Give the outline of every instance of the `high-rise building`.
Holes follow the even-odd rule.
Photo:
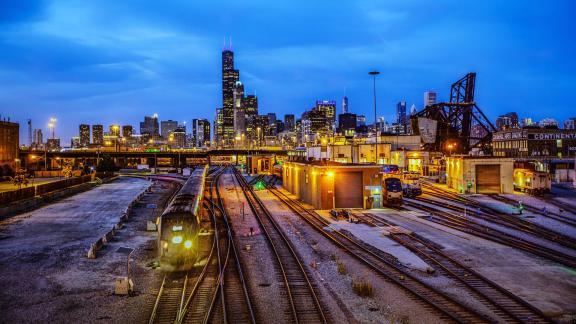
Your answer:
[[[224,147],[228,147],[232,145],[235,136],[234,127],[234,91],[236,84],[239,80],[239,71],[234,68],[234,54],[231,48],[225,49],[222,52],[222,97],[223,101],[222,110],[222,121],[221,138],[218,138],[218,144],[222,143]]]
[[[396,122],[400,128],[400,133],[406,133],[408,126],[408,119],[406,114],[406,110],[407,106],[405,101],[401,101],[397,103],[397,120]]]
[[[80,125],[79,126],[79,141],[78,146],[85,147],[89,146],[90,142],[90,126],[87,124],[82,124]]]
[[[436,92],[432,91],[426,91],[428,92],[424,92],[424,107],[435,104],[437,100],[437,96]]]
[[[75,136],[71,138],[71,147],[74,148],[80,148],[82,146],[80,142],[81,142],[81,140],[80,136]]]
[[[348,113],[348,97],[346,96],[345,95],[342,99],[342,114],[344,114]]]
[[[104,138],[103,125],[92,125],[92,143],[96,145],[103,145],[104,143]]]
[[[286,131],[294,131],[295,125],[295,115],[293,114],[286,114],[284,117],[284,126]]]
[[[568,129],[572,130],[576,129],[576,117],[574,117],[567,119],[564,123],[564,129]]]
[[[558,127],[558,121],[552,118],[545,118],[538,122],[540,127],[547,128],[551,128]]]
[[[258,98],[254,95],[247,95],[244,99],[244,104],[245,114],[247,119],[256,115],[258,115]]]
[[[158,116],[159,115],[155,114],[151,116],[145,116],[144,121],[145,122],[140,122],[140,133],[144,138],[145,140],[149,138],[156,139],[160,136],[160,129],[158,121]]]
[[[33,141],[32,146],[36,148],[39,148],[43,146],[43,136],[42,129],[34,129],[33,132]]]
[[[209,147],[210,145],[210,122],[206,119],[193,119],[192,124],[192,130],[193,146],[198,148]]]
[[[336,102],[333,100],[320,100],[316,101],[315,109],[321,112],[325,115],[326,121],[327,121],[329,130],[333,130],[335,125],[335,120],[336,114],[335,116],[336,108]]]
[[[366,116],[364,115],[358,115],[356,116],[357,118],[357,127],[360,126],[366,126]]]
[[[258,115],[254,117],[252,132],[254,133],[249,134],[251,139],[252,143],[251,143],[253,147],[261,147],[264,143],[264,137],[270,133],[270,124],[268,115]]]
[[[235,85],[233,94],[234,102],[234,128],[235,138],[245,133],[246,123],[244,104],[244,87],[239,80]],[[238,144],[237,140],[234,144]]]
[[[49,138],[47,141],[46,146],[47,150],[59,150],[61,146],[60,145],[60,138]]]
[[[533,126],[534,124],[532,118],[523,118],[520,123],[520,126],[523,128],[529,126]]]
[[[112,136],[120,137],[121,128],[120,125],[114,124],[113,124],[109,126],[109,134]]]
[[[224,127],[223,122],[224,124],[223,108],[218,108],[216,111],[216,116],[213,124],[214,130],[214,138],[215,146],[220,147],[224,146]]]
[[[172,140],[170,141],[171,147],[184,148],[186,147],[186,132],[183,126],[178,126],[175,130],[168,135]]]
[[[344,113],[339,115],[338,120],[339,120],[338,125],[338,132],[348,137],[352,136],[356,133],[355,132],[357,125],[357,115],[352,113]]]
[[[126,125],[122,126],[122,137],[127,138],[131,138],[133,135],[133,127],[130,125]]]
[[[411,108],[410,109],[410,114],[411,116],[416,114],[417,113],[417,109],[415,104],[412,104]]]
[[[21,166],[16,164],[19,152],[19,124],[11,122],[9,121],[0,121],[0,165],[8,165],[13,168]]]
[[[498,117],[496,121],[496,127],[498,130],[515,129],[519,128],[518,117],[518,115],[514,112],[510,112],[505,114]]]
[[[174,132],[178,126],[178,122],[173,120],[168,120],[164,121],[161,121],[161,137],[166,140],[169,138],[170,134]]]

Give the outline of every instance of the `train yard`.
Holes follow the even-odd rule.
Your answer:
[[[126,245],[138,250],[132,271],[136,289],[127,297],[113,295],[113,277],[107,276],[106,282],[91,281],[89,293],[107,295],[98,298],[99,311],[89,311],[90,306],[78,303],[70,306],[70,299],[61,297],[63,288],[55,289],[56,277],[66,281],[62,276],[48,275],[42,291],[43,300],[61,301],[44,319],[88,318],[92,321],[167,323],[251,323],[444,322],[477,323],[502,322],[529,323],[572,322],[576,317],[576,203],[549,197],[530,197],[524,194],[504,195],[461,195],[444,186],[423,182],[421,195],[403,198],[402,203],[373,209],[349,209],[336,213],[316,209],[284,189],[279,178],[268,175],[249,176],[232,166],[197,167],[189,178],[152,178],[150,193],[157,201],[140,205],[122,233],[103,249],[102,256],[89,262],[78,253],[82,267],[90,267],[94,278],[101,272],[122,273],[122,258],[114,254],[114,248]],[[3,320],[22,320],[28,306],[24,299],[39,293],[29,288],[26,295],[18,297],[18,291],[4,292],[0,300],[4,309]],[[16,244],[18,222],[34,221],[33,213],[21,220],[3,223],[0,245]],[[13,286],[22,278],[3,278],[4,285]],[[13,263],[16,257],[3,253],[5,264]],[[158,224],[158,231],[145,231],[151,222]],[[34,307],[42,307],[43,301],[35,297]],[[68,287],[71,297],[80,294]],[[139,178],[126,181],[150,183]],[[45,267],[62,268],[52,262]],[[26,262],[18,266],[24,272]]]

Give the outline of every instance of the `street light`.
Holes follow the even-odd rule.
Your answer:
[[[376,151],[375,149],[376,157],[376,164],[378,164],[378,140],[377,119],[377,115],[376,94],[376,76],[380,74],[380,73],[381,72],[373,70],[375,71],[369,71],[371,72],[367,73],[373,77],[373,91],[374,111],[374,126],[376,138]]]

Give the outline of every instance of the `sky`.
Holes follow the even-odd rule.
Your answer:
[[[78,134],[78,124],[131,124],[137,128],[144,115],[159,114],[160,120],[172,119],[191,124],[192,118],[214,118],[216,108],[222,105],[221,86],[221,52],[225,38],[231,38],[236,64],[247,93],[257,93],[261,113],[275,112],[279,116],[289,113],[299,115],[320,99],[337,100],[339,111],[342,96],[347,94],[351,112],[367,115],[369,123],[373,120],[372,83],[368,71],[375,69],[381,72],[376,84],[378,114],[390,122],[395,120],[395,104],[402,99],[421,110],[424,90],[438,91],[439,100],[447,100],[451,84],[469,72],[477,72],[476,103],[491,120],[511,110],[535,120],[551,117],[561,121],[576,116],[576,106],[573,93],[576,87],[576,1],[544,1],[378,0],[301,1],[267,0],[240,1],[110,0],[88,1],[66,0],[0,0],[0,117],[21,123],[21,143],[27,143],[27,119],[32,118],[33,128],[42,128],[46,137],[49,117],[57,118],[56,135],[65,143]]]

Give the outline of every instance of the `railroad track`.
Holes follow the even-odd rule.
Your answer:
[[[225,297],[220,299],[220,304],[216,307],[221,307],[225,304],[225,310],[221,312],[225,317],[224,324],[229,319],[235,323],[256,323],[255,311],[253,308],[247,285],[245,279],[243,268],[241,264],[237,249],[233,239],[233,233],[228,218],[223,200],[221,197],[219,183],[220,177],[226,170],[224,167],[214,178],[215,184],[213,188],[216,200],[212,200],[215,209],[219,211],[224,225],[229,242],[228,256],[224,261],[223,288],[220,295]]]
[[[285,288],[288,305],[288,309],[285,313],[287,317],[287,322],[300,323],[328,323],[329,319],[328,315],[323,308],[313,285],[305,268],[288,239],[284,234],[277,223],[252,189],[244,177],[240,174],[238,170],[234,170],[236,178],[242,188],[249,205],[257,219],[262,229],[262,233],[265,235],[272,250]]]
[[[558,251],[509,234],[480,224],[470,219],[454,213],[438,209],[425,204],[420,200],[404,199],[404,204],[413,208],[429,213],[431,216],[428,220],[472,235],[528,252],[533,254],[576,269],[576,260],[571,256]]]
[[[446,203],[424,197],[418,197],[417,200],[443,208],[449,209],[456,212],[462,212],[464,208],[469,206],[473,208],[468,209],[470,216],[476,217],[498,225],[515,229],[523,233],[534,236],[540,239],[544,239],[549,241],[572,249],[576,249],[576,239],[522,218],[495,210],[470,199],[462,197],[455,198],[450,196],[445,196],[441,193],[436,193],[426,192],[428,195],[442,199],[446,201],[465,205],[462,206]]]
[[[562,223],[576,227],[576,219],[572,218],[550,211],[545,212],[541,209],[527,204],[523,204],[525,208],[529,211],[546,217],[557,221]],[[492,199],[514,206],[518,202],[510,198],[497,195],[489,195]],[[556,204],[548,200],[542,200],[543,203],[549,203],[554,205]]]
[[[210,198],[206,200],[204,206],[209,211],[214,227],[214,233],[211,250],[206,262],[201,271],[193,270],[186,272],[176,272],[165,275],[156,299],[149,323],[227,323],[230,314],[236,323],[255,323],[250,301],[247,297],[246,287],[243,283],[242,272],[224,210],[221,205],[218,188],[214,186],[223,170],[220,171],[211,172],[208,190]],[[224,286],[225,281],[233,291],[227,295]],[[214,191],[216,194],[218,203],[214,202]],[[231,296],[229,304],[225,297]],[[242,294],[241,298],[238,298],[238,291]],[[220,217],[216,217],[219,212]]]
[[[512,322],[525,323],[549,323],[550,321],[542,312],[525,301],[492,281],[481,275],[469,267],[462,264],[442,251],[432,243],[413,234],[401,233],[391,233],[391,238],[404,246],[419,256],[430,265],[435,265],[436,269],[443,275],[451,278],[488,308],[502,320],[508,323]],[[391,222],[386,221],[372,214],[363,213],[360,220],[378,227],[387,226],[397,226]]]
[[[325,229],[331,225],[329,221],[302,206],[299,202],[295,201],[273,186],[267,188],[294,212],[301,217],[316,230],[331,241],[338,247],[351,255],[374,271],[386,280],[394,283],[409,292],[411,296],[426,308],[438,314],[443,320],[462,323],[480,323],[491,322],[491,319],[481,314],[464,304],[459,302],[449,295],[427,284],[396,263],[383,257],[376,252],[337,230],[331,231]]]

